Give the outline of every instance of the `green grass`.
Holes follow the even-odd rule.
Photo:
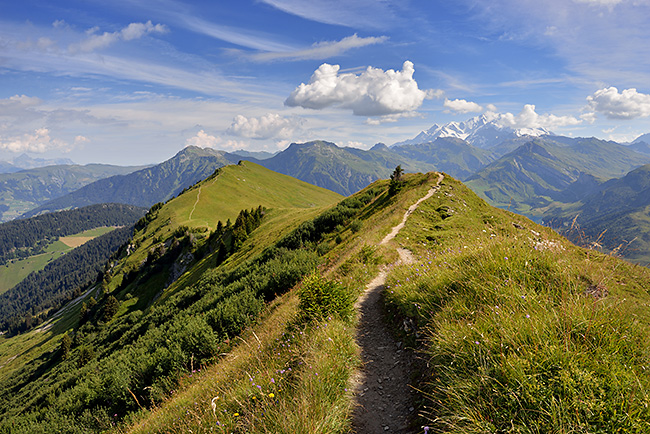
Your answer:
[[[650,276],[649,270],[594,252],[576,248],[554,233],[523,218],[490,208],[466,194],[466,187],[448,180],[439,195],[426,202],[398,237],[419,255],[416,263],[399,267],[389,276],[386,299],[393,316],[411,318],[417,325],[421,335],[420,348],[427,363],[418,381],[425,405],[421,415],[433,432],[477,433],[482,432],[560,433],[625,432],[647,432],[650,428],[650,371],[648,295]],[[442,220],[441,206],[451,207],[454,213]]]
[[[60,241],[56,241],[47,246],[44,253],[18,260],[13,260],[0,267],[0,294],[12,288],[31,273],[42,269],[50,262],[73,249]],[[89,230],[76,234],[68,236],[67,238],[86,238],[91,239],[109,232],[115,228],[103,227]]]
[[[240,211],[261,205],[267,208],[273,224],[266,224],[266,229],[270,229],[267,239],[269,243],[284,230],[293,224],[308,218],[341,199],[341,195],[330,191],[266,169],[256,164],[244,161],[242,164],[223,167],[214,175],[199,183],[177,197],[170,200],[157,212],[157,216],[146,228],[135,235],[133,240],[137,248],[119,267],[118,272],[139,266],[147,257],[150,248],[159,242],[168,239],[178,227],[183,226],[197,230],[214,230],[218,222],[234,221]],[[260,251],[267,242],[243,252],[248,254]],[[112,287],[119,284],[119,280],[115,280]]]

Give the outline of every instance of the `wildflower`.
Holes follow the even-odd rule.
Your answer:
[[[275,397],[274,393],[270,392],[272,393],[270,393],[267,395],[271,398],[274,398]]]
[[[213,413],[215,416],[216,418],[216,402],[219,398],[219,396],[214,396],[211,401],[211,405]]]
[[[271,379],[271,383],[275,383],[275,381],[272,377]]]
[[[479,345],[479,342],[478,341],[474,341],[475,344],[478,345]]]
[[[430,428],[427,426],[425,426],[424,429],[424,433],[426,434],[428,433]]]
[[[526,318],[530,318],[530,315],[528,314],[526,314]]]

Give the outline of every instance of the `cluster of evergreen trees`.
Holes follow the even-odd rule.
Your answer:
[[[6,331],[10,334],[21,333],[42,322],[54,313],[59,308],[82,293],[89,285],[94,284],[112,254],[128,241],[132,234],[132,227],[125,227],[110,232],[104,235],[91,240],[48,264],[44,269],[30,274],[17,285],[8,291],[0,295],[0,330]]]
[[[241,210],[233,225],[229,218],[225,224],[219,221],[215,230],[210,236],[208,240],[208,246],[211,248],[216,248],[218,252],[217,257],[217,263],[221,263],[231,254],[238,249],[248,237],[251,232],[259,226],[265,213],[265,210],[261,205],[257,208],[253,208],[250,210]]]
[[[27,219],[15,220],[0,224],[0,265],[4,264],[9,260],[16,258],[22,258],[41,253],[48,244],[60,237],[71,235],[90,229],[105,226],[130,226],[146,212],[143,208],[129,205],[110,203],[89,206],[77,209],[45,214]]]

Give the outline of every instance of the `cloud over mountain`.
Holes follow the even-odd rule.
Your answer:
[[[360,74],[348,73],[339,74],[340,66],[324,63],[314,72],[308,84],[303,83],[294,90],[285,101],[285,105],[292,107],[300,107],[312,109],[321,109],[329,107],[350,108],[355,115],[366,116],[378,116],[413,111],[419,108],[425,99],[436,96],[435,91],[426,91],[419,88],[417,82],[413,79],[414,67],[413,63],[405,60],[402,71],[386,70],[370,67]]]
[[[233,122],[226,132],[229,134],[242,137],[262,140],[264,139],[277,138],[284,139],[290,137],[295,130],[302,123],[301,120],[293,118],[285,118],[278,114],[269,113],[259,117],[247,117],[242,115],[238,115],[234,118]]]
[[[587,98],[589,108],[594,112],[598,112],[603,114],[610,119],[631,119],[650,116],[650,95],[637,92],[635,88],[626,89],[619,93],[617,87],[611,87],[598,90],[592,95]]]
[[[452,111],[464,114],[474,112],[479,112],[483,111],[483,107],[476,103],[462,99],[457,99],[453,100],[445,99],[444,103],[444,107]]]
[[[69,151],[71,147],[88,141],[86,137],[80,136],[76,136],[72,146],[65,141],[50,137],[50,131],[46,128],[40,128],[31,133],[27,133],[19,136],[4,138],[0,137],[0,149],[16,153],[23,152],[29,152],[42,153],[53,149],[57,149],[61,151]]]
[[[535,110],[535,105],[531,104],[526,104],[520,113],[516,115],[509,113],[500,114],[497,122],[499,125],[517,129],[528,128],[540,128],[549,129],[580,124],[583,121],[571,116],[559,116],[552,114],[538,114]]]

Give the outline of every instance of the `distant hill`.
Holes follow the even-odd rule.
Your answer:
[[[577,243],[585,243],[598,242],[607,251],[615,251],[629,260],[650,264],[650,165],[645,165],[630,172],[621,178],[610,180],[601,185],[597,192],[593,193],[574,205],[565,209],[554,208],[544,213],[544,220]]]
[[[0,161],[0,173],[12,173],[23,170],[56,165],[76,165],[72,160],[65,158],[47,159],[30,157],[26,154],[22,154],[21,156],[17,157],[10,161]]]
[[[231,154],[238,155],[245,159],[253,158],[259,160],[264,160],[272,157],[278,153],[274,153],[263,151],[251,151],[241,150],[231,151]]]
[[[591,193],[605,180],[620,176],[643,164],[650,163],[650,157],[636,152],[628,147],[611,142],[594,139],[575,139],[563,138],[561,142],[553,138],[539,138],[530,141],[466,179],[467,185],[496,206],[505,207],[529,215],[535,210],[548,206],[555,201],[574,201],[580,199],[578,192],[586,195]]]
[[[370,150],[364,150],[347,147],[338,147],[333,143],[322,141],[313,141],[301,144],[293,143],[288,148],[271,158],[257,162],[265,167],[278,172],[289,175],[307,182],[336,192],[345,195],[349,195],[360,190],[376,180],[388,177],[398,164],[407,172],[420,172],[433,170],[434,166],[430,163],[417,161],[411,158],[395,153],[385,145],[377,145]]]
[[[54,199],[70,193],[84,186],[100,179],[116,175],[124,175],[142,169],[144,166],[118,166],[99,164],[90,164],[86,165],[57,165],[24,170],[13,173],[6,173],[0,174],[0,221],[7,221],[33,209],[42,204]]]
[[[392,152],[409,158],[415,161],[431,164],[437,170],[442,171],[463,180],[496,159],[493,152],[473,146],[464,140],[458,138],[448,137],[444,138],[440,137],[431,142],[415,144],[407,144],[390,148]]]
[[[85,206],[90,204],[116,202],[145,207],[149,207],[155,203],[165,201],[178,194],[184,189],[209,176],[218,168],[228,164],[236,163],[241,157],[208,148],[201,148],[192,146],[184,149],[170,159],[157,165],[145,168],[126,175],[117,175],[94,182],[66,195],[48,202],[24,214],[25,218],[44,212],[50,212],[63,209]]]

